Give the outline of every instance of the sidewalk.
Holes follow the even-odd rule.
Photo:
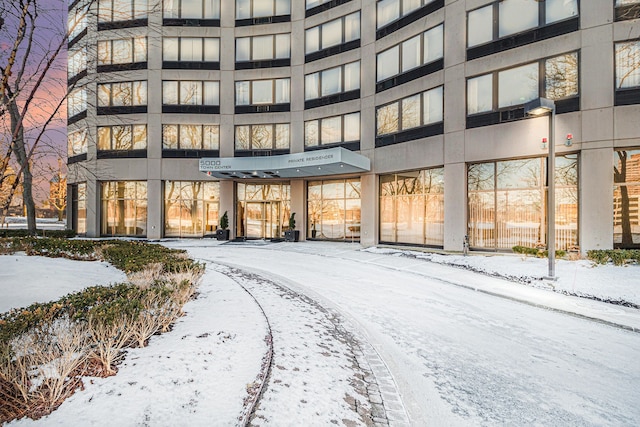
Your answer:
[[[356,262],[376,264],[390,269],[409,272],[480,292],[584,318],[636,332],[640,332],[640,310],[581,297],[565,295],[552,290],[553,282],[537,281],[536,287],[508,280],[500,277],[514,277],[513,268],[519,269],[518,262],[522,262],[522,266],[536,262],[535,269],[539,270],[541,276],[545,271],[546,259],[540,260],[530,258],[524,261],[519,257],[508,255],[493,254],[471,255],[468,259],[480,258],[487,263],[491,260],[491,265],[484,274],[450,266],[415,257],[415,248],[397,248],[391,249],[375,248],[363,249],[359,243],[325,242],[311,241],[291,243],[286,242],[274,243],[259,240],[243,242],[211,243],[238,246],[249,246],[272,250],[287,251],[352,260]],[[579,279],[582,283],[576,286],[586,286],[586,281],[593,281],[598,285],[608,286],[611,281],[622,282],[616,284],[640,291],[640,266],[614,267],[599,266],[585,271]],[[568,270],[582,261],[562,261],[558,269],[558,277],[562,280],[575,273]],[[453,261],[462,258],[457,255],[437,255],[440,261],[448,256]],[[605,283],[598,283],[599,272],[606,273]],[[628,278],[634,276],[638,278],[636,283],[630,283]],[[498,266],[503,263],[502,272]],[[549,289],[540,289],[543,285]],[[425,253],[427,259],[431,254]]]

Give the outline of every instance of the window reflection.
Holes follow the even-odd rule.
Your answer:
[[[546,244],[546,158],[512,160],[468,165],[468,231],[471,247],[489,249],[509,249],[517,245],[532,247]],[[565,250],[578,244],[578,226],[577,155],[557,156],[556,163],[556,225],[556,248]]]
[[[327,22],[315,27],[310,28],[305,31],[305,53],[307,54],[341,44],[360,39],[360,12],[356,12],[349,15]]]
[[[398,174],[380,176],[380,241],[437,246],[442,246],[444,241],[444,167],[431,169],[411,171]]]
[[[219,182],[198,182],[176,181],[166,181],[165,186],[165,194],[164,198],[165,208],[165,224],[164,235],[168,237],[201,237],[206,234],[215,232],[219,219]]]
[[[81,154],[87,152],[87,138],[88,130],[89,129],[85,128],[81,130],[68,133],[68,156],[70,157]]]
[[[289,149],[290,145],[289,124],[263,124],[259,125],[243,125],[235,127],[235,150],[260,150]]]
[[[629,42],[617,43],[615,45],[616,75],[616,89],[635,88],[640,86],[640,41],[627,41]]]
[[[615,248],[634,249],[640,249],[640,150],[636,149],[630,149],[628,150],[619,150],[614,152],[613,173],[614,171],[614,195],[613,199],[614,217],[614,232],[613,239]]]
[[[147,148],[147,129],[146,125],[119,125],[115,126],[106,126],[98,127],[98,150],[138,150]]]
[[[307,214],[308,218],[307,229],[307,235],[311,238],[334,240],[359,240],[360,236],[361,208],[361,190],[359,177],[354,179],[338,180],[310,181],[307,186],[308,191]]]
[[[101,235],[110,236],[145,236],[147,224],[147,183],[136,181],[121,181],[117,182],[102,182],[101,200],[102,210]]]
[[[162,128],[163,149],[184,149],[207,150],[219,150],[219,125],[175,124],[164,124]]]
[[[443,118],[443,87],[441,86],[419,94],[407,97],[390,104],[378,107],[376,110],[377,136],[383,135],[435,123],[441,122]]]

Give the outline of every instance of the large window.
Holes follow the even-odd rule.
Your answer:
[[[69,51],[68,55],[68,59],[67,78],[70,79],[75,76],[79,74],[87,69],[87,51],[85,47]]]
[[[640,17],[640,0],[615,0],[615,16],[616,20],[627,20],[636,19]]]
[[[628,41],[615,44],[616,73],[616,89],[621,89],[636,88],[640,87],[640,40],[635,40],[633,41]]]
[[[235,105],[262,105],[290,103],[290,79],[284,79],[264,80],[242,81],[235,82]]]
[[[579,94],[578,85],[578,52],[570,53],[509,69],[467,79],[467,114],[471,115],[524,104],[529,101],[539,97],[543,97],[558,100],[575,97]],[[497,84],[497,91],[493,88]]]
[[[220,62],[220,42],[219,38],[205,37],[207,38],[197,37],[163,37],[163,61],[180,62]]]
[[[290,15],[290,0],[236,0],[236,20],[269,17],[273,16]]]
[[[219,81],[163,81],[163,105],[204,105],[215,106],[219,105]]]
[[[165,221],[164,236],[169,237],[201,237],[206,234],[215,232],[219,222],[219,182],[207,182],[167,181],[164,188],[165,192],[164,200],[165,206]]]
[[[361,184],[359,178],[348,179],[317,181],[309,181],[308,186],[308,200],[307,211],[308,215],[307,234],[310,238],[338,240],[359,240],[361,223]]]
[[[69,132],[67,136],[68,140],[68,148],[67,152],[69,157],[71,157],[85,153],[87,153],[87,145],[88,129],[85,128],[80,130]]]
[[[72,90],[69,94],[67,98],[67,117],[71,118],[87,110],[87,98],[86,89],[83,87]]]
[[[532,247],[546,244],[546,158],[502,161],[486,163],[468,165],[468,233],[471,246],[478,248],[507,250],[517,245]],[[578,176],[578,167],[577,154],[556,157],[556,204],[555,209],[556,225],[556,249],[566,250],[578,245],[578,192],[577,188]]]
[[[578,15],[578,0],[548,0],[539,2],[530,0],[501,0],[469,12],[467,19],[468,35],[467,46],[471,47],[487,43],[501,38],[574,17]],[[539,17],[545,17],[542,22]]]
[[[261,61],[277,59],[290,59],[290,34],[280,34],[248,37],[236,38],[236,62]]]
[[[147,125],[116,125],[114,126],[99,126],[97,130],[98,134],[98,151],[143,150],[147,148]]]
[[[443,25],[439,25],[421,34],[415,36],[382,52],[378,53],[377,58],[377,80],[378,82],[421,66],[432,62],[443,57]]]
[[[312,147],[336,144],[348,142],[360,141],[360,113],[357,112],[349,114],[324,118],[313,120],[305,121],[305,147]]]
[[[98,9],[98,22],[102,23],[106,22],[127,21],[147,18],[148,12],[147,14],[148,5],[147,0],[99,0]]]
[[[640,149],[627,149],[625,150],[619,150],[614,152],[613,173],[614,171],[614,198],[613,202],[614,222],[614,231],[613,242],[615,248],[636,249],[640,248]]]
[[[143,36],[138,37],[112,40],[98,41],[98,57],[97,62],[98,66],[103,65],[123,64],[145,62],[147,61],[147,38]]]
[[[290,145],[290,139],[289,124],[263,124],[259,125],[241,125],[235,127],[235,150],[241,151],[246,150],[288,150]]]
[[[73,195],[75,199],[72,202],[74,208],[75,220],[75,230],[78,235],[86,234],[87,202],[86,197],[86,183],[78,183],[75,187],[75,191]]]
[[[381,28],[397,20],[434,1],[435,0],[379,0],[377,3],[377,28]]]
[[[356,12],[311,28],[307,29],[305,33],[305,53],[307,54],[360,39],[360,12]]]
[[[308,100],[360,89],[360,62],[358,61],[314,73],[305,75],[305,100]]]
[[[87,19],[87,15],[88,11],[86,6],[85,7],[69,11],[67,20],[68,26],[68,40],[71,41],[82,33],[87,29],[88,20]]]
[[[163,18],[168,19],[202,19],[206,20],[215,19],[220,19],[220,0],[163,0]]]
[[[413,128],[442,122],[443,118],[443,87],[440,86],[422,93],[410,96],[376,108],[376,135],[379,136],[398,132]]]
[[[103,182],[101,189],[101,235],[106,236],[145,236],[147,227],[147,183],[140,181],[115,181],[113,182]]]
[[[110,107],[133,106],[143,106],[147,105],[147,81],[133,81],[131,82],[123,82],[98,84],[98,107]]]
[[[434,168],[380,176],[380,242],[388,242],[440,246],[444,245],[444,168]]]
[[[219,150],[219,125],[180,124],[166,124],[162,126],[162,137],[163,149],[170,150]]]

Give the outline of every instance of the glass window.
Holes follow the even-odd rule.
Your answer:
[[[120,181],[118,182],[103,182],[101,192],[101,235],[108,236],[145,236],[147,227],[147,183],[138,181]]]
[[[522,104],[538,97],[538,63],[534,63],[502,71],[498,73],[498,104],[499,108]]]
[[[69,132],[67,136],[68,140],[68,148],[67,152],[69,157],[85,153],[87,152],[87,141],[88,129],[85,128],[77,131]]]
[[[400,0],[382,0],[377,2],[377,28],[383,27],[389,23],[396,20],[400,18]]]
[[[385,106],[379,107],[376,112],[377,135],[382,135],[397,132],[399,129],[399,107],[398,103],[394,103]]]
[[[360,141],[360,113],[351,113],[343,116],[344,125],[343,123],[344,132],[343,141]]]
[[[360,113],[352,113],[346,115],[329,117],[305,122],[305,146],[312,146],[332,144],[345,142],[360,141]]]
[[[290,83],[290,79],[278,79],[274,80],[266,80],[244,81],[236,82],[236,105],[250,105],[271,104],[290,103],[290,98],[289,89]]]
[[[360,38],[360,12],[356,12],[351,14],[322,24],[315,27],[310,28],[305,31],[306,40],[305,41],[305,53],[308,54],[313,52],[349,42]]]
[[[275,35],[271,35],[250,37],[236,38],[236,62],[269,60],[274,59],[286,59],[290,57],[290,34],[279,34]]]
[[[503,0],[499,5],[499,37],[517,33],[538,26],[538,2],[527,0]]]
[[[285,149],[289,149],[290,145],[289,128],[289,124],[263,124],[259,125],[243,125],[235,127],[235,150],[262,150]]]
[[[420,126],[421,120],[420,114],[421,110],[421,94],[408,97],[401,100],[402,121],[401,124],[402,129],[406,129]]]
[[[471,47],[492,41],[493,37],[493,5],[489,5],[475,10],[468,13],[468,46]]]
[[[494,110],[495,104],[499,109],[523,104],[538,97],[544,97],[552,99],[562,99],[579,95],[578,58],[578,52],[572,52],[560,56],[549,58],[536,62],[468,79],[467,84],[467,114],[470,115]],[[493,83],[496,78],[498,85],[497,91],[494,90]],[[497,99],[493,99],[497,93]]]
[[[165,221],[164,236],[169,237],[200,237],[215,232],[218,226],[219,218],[219,203],[220,197],[219,182],[198,182],[176,181],[166,181],[164,185]]]
[[[493,108],[492,102],[493,96],[493,76],[490,74],[469,79],[467,80],[467,114],[474,114],[487,111],[491,111]]]
[[[320,74],[318,73],[311,74],[305,75],[305,100],[319,98],[320,96],[319,88],[320,84]]]
[[[640,41],[630,41],[615,44],[616,76],[616,89],[633,88],[640,86]]]
[[[78,49],[69,51],[68,58],[67,79],[77,75],[81,72],[87,69],[87,55],[86,48],[82,48]]]
[[[209,150],[215,150],[219,149],[219,125],[180,124],[182,125],[172,124],[166,124],[162,126],[163,149],[169,150],[180,149]]]
[[[98,150],[138,150],[147,148],[147,134],[146,125],[118,125],[116,126],[99,126],[97,130],[98,132]]]
[[[83,88],[78,88],[71,91],[67,98],[67,113],[68,117],[72,117],[84,111],[86,111],[87,107],[87,101],[86,90],[83,86]]]
[[[148,10],[147,0],[99,0],[98,5],[98,22],[105,22],[124,21],[147,18],[147,8]]]
[[[382,52],[377,55],[377,81],[379,82],[398,74],[403,73],[443,57],[443,25],[439,25],[423,33],[413,37],[397,45]]]
[[[529,159],[501,161],[468,166],[468,188],[469,236],[471,246],[490,249],[509,249],[517,245],[531,247],[546,244],[546,208],[545,204],[546,190],[546,157]],[[577,189],[577,155],[557,156],[556,167],[556,207],[556,249],[565,250],[578,244],[577,229],[578,196]]]
[[[343,91],[345,92],[360,89],[360,61],[344,65],[344,86]]]
[[[545,0],[545,19],[547,24],[570,18],[578,15],[578,7],[577,0]]]
[[[245,19],[275,16],[290,15],[290,0],[236,0],[236,19]]]
[[[321,121],[321,138],[322,142],[328,144],[340,142],[342,139],[342,121],[340,116],[335,117],[327,118]]]
[[[163,61],[208,62],[219,62],[219,38],[184,37],[163,37]]]
[[[147,41],[146,37],[136,37],[134,38],[98,41],[98,65],[126,64],[127,63],[145,62],[147,59]]]
[[[578,95],[578,56],[577,52],[567,54],[545,60],[545,93],[547,98],[555,100]]]
[[[305,147],[315,146],[319,145],[319,134],[318,130],[319,126],[319,120],[313,120],[305,122]]]
[[[309,237],[313,239],[342,240],[354,240],[360,238],[361,209],[361,187],[359,178],[354,179],[318,181],[312,181],[308,183],[308,196],[307,207],[308,217],[307,232]]]
[[[331,69],[325,70],[321,72],[321,96],[326,96],[334,94],[341,92],[342,74],[342,67],[337,67]]]
[[[444,101],[443,92],[443,87],[441,86],[423,93],[423,124],[428,124],[442,122],[443,120],[443,105]]]
[[[134,81],[132,82],[125,82],[98,84],[98,107],[121,106],[139,106],[147,104],[147,81]]]
[[[614,218],[614,233],[613,237],[614,247],[626,249],[638,249],[640,245],[640,195],[640,174],[633,172],[640,170],[640,150],[636,149],[615,150],[613,158],[614,188],[613,204]]]
[[[441,86],[425,92],[404,98],[399,101],[386,105],[377,108],[377,136],[435,123],[442,121],[443,117],[443,87]]]
[[[392,48],[378,54],[377,57],[377,80],[380,81],[384,80],[398,74],[399,72],[399,65],[398,58],[400,49],[398,45]]]
[[[437,246],[442,246],[444,242],[444,168],[431,169],[412,171],[391,175],[380,175],[380,240],[384,242],[404,243]]]
[[[252,98],[253,104],[273,104],[273,83],[270,79],[266,81],[252,81]]]
[[[220,19],[220,0],[163,0],[163,17],[166,18],[193,19]]]
[[[83,32],[87,27],[87,14],[88,12],[86,7],[78,9],[69,12],[67,21],[68,29],[68,40],[72,40]]]
[[[163,81],[163,105],[219,105],[219,82],[205,81]]]

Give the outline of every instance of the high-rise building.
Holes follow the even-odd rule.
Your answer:
[[[555,241],[557,249],[597,249],[640,246],[638,203],[640,186],[640,0],[107,0],[76,0],[69,3],[69,86],[68,113],[70,225],[86,236],[199,237],[213,234],[223,213],[227,211],[232,237],[281,238],[294,212],[302,238],[432,246],[460,252],[467,237],[471,249],[498,250],[546,244],[549,148],[555,148]],[[529,101],[551,100],[556,113],[533,117],[526,112]]]

